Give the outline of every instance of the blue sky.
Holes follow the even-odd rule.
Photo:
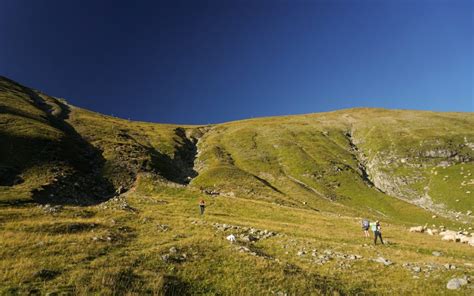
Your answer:
[[[201,124],[221,122],[252,117],[319,112],[352,107],[375,107],[445,111],[474,111],[473,47],[474,29],[473,24],[474,0],[421,1],[408,0],[286,1],[225,1],[70,1],[0,0],[0,74],[55,96],[66,98],[72,104],[103,113],[136,120],[159,122]]]

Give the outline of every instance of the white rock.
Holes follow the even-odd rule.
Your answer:
[[[445,241],[456,241],[456,235],[452,234],[446,234],[442,236],[442,240]]]
[[[229,235],[225,238],[232,243],[236,242],[236,237],[232,234]]]
[[[387,266],[393,264],[391,261],[382,257],[379,257],[373,260],[376,262],[381,263]]]
[[[451,279],[447,284],[447,289],[454,290],[460,289],[461,287],[462,286],[467,284],[467,280],[462,278],[453,278],[455,279]]]
[[[443,231],[442,231],[438,234],[442,236],[448,235],[452,235],[454,236],[458,233],[457,232],[450,230],[445,230]]]
[[[424,227],[422,226],[414,226],[416,227],[412,227],[408,230],[411,232],[417,232],[421,233],[424,232]]]
[[[471,238],[467,236],[463,235],[461,236],[460,237],[460,242],[463,243],[467,243],[469,242]]]
[[[469,245],[474,247],[474,237],[471,237],[469,241],[467,242],[468,244]]]

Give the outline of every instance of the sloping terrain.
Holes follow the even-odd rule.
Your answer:
[[[378,212],[386,216],[401,216],[411,207],[391,197],[396,197],[420,206],[443,216],[472,221],[466,212],[474,208],[474,200],[471,194],[474,179],[471,175],[474,154],[473,145],[474,134],[470,128],[474,123],[474,117],[468,113],[439,113],[416,111],[392,111],[380,109],[354,109],[327,113],[296,116],[268,118],[234,122],[213,127],[201,140],[197,167],[200,174],[190,183],[226,195],[250,196],[286,204],[304,204],[305,208],[345,211],[337,205],[347,205],[351,209],[361,209],[365,212]],[[406,212],[405,221],[415,218],[411,213]]]
[[[474,117],[472,113],[445,113],[359,108],[316,114],[252,119],[207,126],[189,126],[136,122],[103,115],[70,105],[66,102],[0,77],[0,259],[0,294],[55,293],[59,294],[270,295],[302,295],[313,294],[336,295],[408,294],[427,295],[456,293],[470,295],[474,288],[471,282],[453,292],[445,287],[450,278],[474,279],[474,248],[466,244],[442,241],[440,236],[408,232],[407,227],[426,224],[432,229],[461,230],[468,237],[473,236],[474,180],[471,173],[474,169]],[[382,221],[385,246],[373,246],[371,239],[363,237],[360,227],[362,217]],[[207,201],[206,215],[200,217],[197,205],[200,198]],[[234,244],[225,239],[231,233],[237,238]]]
[[[27,201],[30,197],[34,200],[40,202],[49,202],[74,203],[80,202],[86,204],[102,201],[113,192],[112,185],[99,173],[104,161],[100,152],[78,134],[72,126],[63,119],[68,117],[69,110],[63,102],[38,93],[7,79],[0,79],[0,118],[1,122],[0,135],[0,184],[9,187],[15,187],[15,199],[10,201],[15,202]],[[8,198],[2,198],[2,202],[9,202]]]
[[[104,201],[131,188],[139,173],[152,173],[164,179],[179,184],[187,184],[197,173],[192,169],[196,152],[195,143],[200,135],[200,128],[190,129],[173,125],[161,125],[146,123],[133,123],[126,120],[105,116],[69,105],[63,100],[51,97],[20,85],[3,77],[0,81],[1,150],[0,163],[0,185],[6,186],[5,191],[13,191],[14,200],[3,198],[3,202],[16,202],[30,198],[41,203],[86,205]]]

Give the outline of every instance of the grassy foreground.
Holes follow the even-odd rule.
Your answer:
[[[276,205],[265,201],[226,197],[206,198],[208,207],[204,217],[199,216],[197,204],[201,194],[184,188],[170,188],[144,179],[135,191],[122,198],[129,205],[121,210],[123,201],[111,201],[102,205],[86,207],[67,206],[52,213],[32,204],[20,206],[3,206],[0,211],[2,239],[0,243],[0,294],[49,293],[123,295],[151,294],[160,295],[290,295],[378,295],[383,294],[410,295],[441,295],[454,293],[445,289],[447,281],[454,276],[474,275],[474,249],[464,244],[440,241],[440,237],[409,233],[403,224],[383,221],[385,245],[372,246],[372,240],[362,237],[359,218]],[[243,242],[231,243],[224,238],[231,233],[237,234],[238,230],[219,231],[213,223],[222,223],[270,230],[278,234],[252,243]],[[381,256],[394,262],[389,267],[371,260]],[[316,259],[331,252],[333,256],[321,265]],[[455,293],[468,296],[473,290],[466,288]],[[251,251],[238,251],[238,246],[247,246]],[[455,265],[457,269],[446,269],[445,264]],[[443,254],[438,257],[432,255],[433,250]],[[412,271],[412,266],[421,267],[419,272]],[[351,255],[358,255],[357,259],[347,259]]]

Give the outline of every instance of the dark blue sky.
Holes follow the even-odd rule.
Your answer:
[[[55,96],[66,98],[72,104],[119,117],[156,122],[187,123],[212,123],[260,116],[307,113],[362,106],[449,111],[474,111],[473,76],[474,0],[381,1],[289,1],[230,0],[202,1],[48,1],[0,0],[0,74]]]

